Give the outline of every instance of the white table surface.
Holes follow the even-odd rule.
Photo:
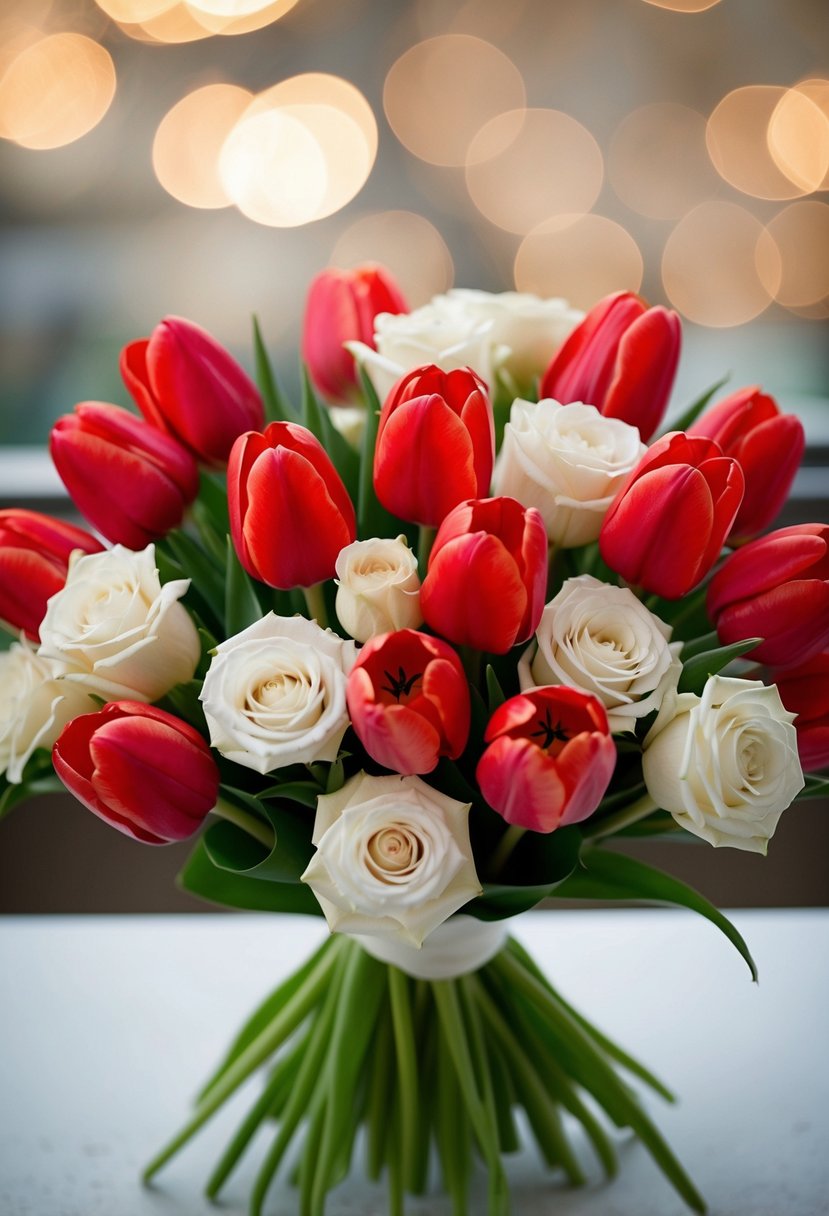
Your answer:
[[[247,1188],[264,1147],[258,1142],[228,1186],[219,1210],[203,1199],[202,1184],[254,1091],[248,1087],[145,1189],[138,1182],[140,1167],[184,1120],[189,1100],[249,1009],[324,935],[323,923],[309,917],[234,916],[9,918],[0,923],[0,1211],[3,1216],[190,1216],[218,1211],[228,1216],[244,1213]],[[533,913],[515,923],[515,934],[531,949],[567,998],[638,1056],[682,1096],[674,1109],[654,1099],[650,1108],[710,1205],[711,1216],[821,1216],[829,1211],[829,911],[736,912],[733,919],[750,943],[761,973],[756,987],[740,957],[712,926],[688,913],[622,910]],[[678,1216],[686,1210],[639,1144],[623,1141],[621,1175],[608,1186],[593,1172],[589,1187],[575,1191],[544,1170],[530,1151],[508,1161],[514,1216]],[[384,1190],[353,1177],[331,1195],[329,1216],[385,1216]],[[295,1192],[279,1181],[271,1191],[268,1213],[290,1216],[298,1211]],[[413,1216],[449,1216],[450,1206],[438,1194],[406,1202]],[[471,1216],[485,1211],[481,1178],[474,1183]]]

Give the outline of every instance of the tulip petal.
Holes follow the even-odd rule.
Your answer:
[[[365,703],[360,717],[354,720],[354,727],[366,750],[379,764],[403,775],[425,774],[432,771],[438,763],[440,740],[437,730],[424,716],[403,705],[381,705]]]
[[[23,548],[0,548],[0,620],[7,622],[15,629],[23,629],[32,642],[38,640],[40,624],[45,613],[47,600],[62,588],[65,582],[65,570],[38,554]]]
[[[659,306],[648,310],[632,323],[620,338],[613,379],[604,396],[601,411],[606,417],[618,418],[638,428],[643,441],[647,442],[662,420],[674,382],[681,348],[681,327],[678,315]]]
[[[626,329],[645,311],[646,305],[631,292],[617,292],[601,300],[572,332],[554,357],[541,381],[539,399],[550,397],[562,404],[580,401],[600,408],[612,377],[618,343]]]
[[[829,583],[816,580],[793,580],[759,595],[728,605],[717,617],[717,633],[722,644],[727,645],[748,637],[762,637],[767,639],[744,657],[776,667],[792,667],[808,661],[829,646]]]
[[[421,590],[421,609],[427,623],[439,633],[455,643],[494,653],[506,653],[515,643],[527,610],[528,597],[516,563],[498,538],[482,531],[466,537],[460,537],[443,546],[430,563],[429,572]]]
[[[549,833],[560,825],[567,801],[567,790],[557,770],[556,763],[529,740],[501,736],[490,745],[481,757],[476,770],[476,777],[484,798],[507,822],[538,832]]]
[[[748,544],[730,556],[711,581],[707,598],[707,609],[714,618],[729,604],[757,595],[798,576],[819,579],[829,579],[829,524],[801,524],[777,530]]]
[[[439,395],[432,395],[402,402],[388,417],[382,432],[378,436],[374,465],[374,485],[378,498],[384,507],[400,518],[435,527],[460,502],[477,496],[478,486],[471,437],[462,421]]]
[[[774,520],[785,503],[805,450],[805,432],[799,419],[792,415],[783,415],[771,419],[759,425],[743,440],[732,454],[737,458],[744,472],[746,483],[746,492],[732,528],[732,535],[738,537],[751,536],[761,531]]]

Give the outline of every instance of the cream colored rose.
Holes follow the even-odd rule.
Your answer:
[[[218,646],[204,681],[201,697],[213,747],[230,760],[263,774],[291,764],[335,760],[349,720],[346,705],[346,676],[356,656],[356,646],[302,616],[280,617],[272,613]]]
[[[658,805],[669,812],[681,826],[715,846],[727,846],[764,854],[782,813],[805,784],[798,756],[794,715],[785,710],[775,685],[714,675],[707,680],[702,695],[669,693],[644,744],[643,771],[648,792]]]
[[[616,419],[604,418],[594,406],[577,403],[562,405],[548,398],[535,404],[519,399],[513,403],[494,477],[494,493],[515,498],[526,507],[536,507],[543,516],[550,541],[563,548],[577,547],[597,540],[604,517],[615,495],[646,449],[636,428]]]
[[[387,937],[420,947],[426,937],[454,912],[481,893],[467,828],[469,805],[450,798],[415,776],[370,776],[361,771],[334,794],[319,797],[313,837],[317,850],[301,879],[313,889],[332,931]]]
[[[420,609],[420,580],[418,576],[416,557],[401,535],[396,540],[380,538],[354,542],[341,550],[336,561],[337,584],[336,609],[338,618],[344,629],[359,642],[363,643],[376,634],[417,627],[423,619]]]
[[[51,748],[66,724],[75,717],[96,711],[97,705],[84,689],[61,678],[61,666],[37,655],[29,643],[24,638],[0,654],[0,770],[12,784],[20,783],[26,762],[37,748]]]
[[[118,545],[107,551],[86,555],[73,553],[65,587],[50,598],[40,632],[40,655],[66,665],[66,679],[78,683],[106,700],[130,699],[148,702],[158,699],[175,685],[192,679],[201,654],[199,635],[186,609],[178,601],[189,587],[189,579],[160,584],[153,544],[138,553]]]
[[[606,708],[611,732],[634,731],[637,720],[658,709],[667,690],[676,686],[681,668],[678,656],[682,643],[670,643],[671,628],[650,612],[630,590],[602,582],[588,574],[566,580],[558,594],[545,607],[533,642],[522,657],[518,668],[521,689],[553,684],[571,685],[598,697]]]

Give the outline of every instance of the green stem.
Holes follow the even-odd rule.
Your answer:
[[[484,653],[467,645],[463,645],[458,648],[464,671],[471,686],[475,688],[480,687],[481,670],[481,666]]]
[[[268,851],[272,850],[275,844],[275,836],[272,827],[252,813],[234,805],[223,799],[219,799],[214,808],[212,813],[225,820],[239,827],[265,847]]]
[[[321,628],[325,628],[329,625],[324,596],[324,583],[320,582],[311,586],[302,589],[310,619],[315,620]]]
[[[626,807],[595,822],[589,823],[581,830],[585,839],[597,840],[613,834],[628,826],[645,818],[658,809],[658,805],[648,793]]]
[[[502,836],[488,863],[487,872],[492,879],[499,876],[514,850],[524,835],[527,829],[513,823],[507,829]]]
[[[421,524],[419,527],[418,536],[418,552],[417,550],[418,564],[421,578],[425,577],[428,561],[436,533],[436,528]]]

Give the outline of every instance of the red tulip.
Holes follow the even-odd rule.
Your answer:
[[[546,834],[561,826],[580,822],[595,812],[612,778],[617,753],[610,734],[605,710],[598,698],[573,687],[544,685],[507,700],[491,717],[485,735],[486,748],[477,765],[476,776],[484,798],[508,823]]]
[[[355,397],[358,382],[353,355],[342,345],[347,341],[357,340],[374,349],[374,319],[380,313],[408,313],[408,305],[392,275],[385,268],[369,264],[346,270],[330,268],[320,273],[312,282],[307,296],[302,338],[302,354],[312,380],[321,393],[330,401],[345,404]]]
[[[746,656],[774,667],[793,667],[811,659],[829,646],[829,524],[802,524],[780,529],[750,542],[730,556],[712,580],[707,594],[707,609],[716,626],[719,639],[724,645],[747,638],[759,637],[765,640]]]
[[[804,771],[815,771],[829,766],[829,652],[822,652],[807,662],[776,677],[776,683],[783,703],[789,711],[797,714],[794,724],[797,732],[799,758]]]
[[[725,456],[714,441],[677,432],[662,437],[651,446],[622,487],[604,519],[599,539],[600,553],[607,564],[629,582],[669,599],[679,599],[702,580],[719,556],[742,499],[744,479],[738,462]]]
[[[740,463],[745,479],[745,494],[731,531],[731,538],[744,538],[758,534],[773,521],[784,504],[803,455],[805,439],[802,423],[793,415],[782,414],[773,398],[764,394],[755,386],[735,392],[704,413],[688,430],[688,434],[708,437],[718,443],[726,456],[732,456]]]
[[[73,414],[58,419],[50,435],[50,451],[56,468],[79,511],[108,540],[139,551],[180,524],[185,510],[198,494],[198,468],[192,456],[177,441],[118,406],[96,402],[78,403]]]
[[[248,430],[264,426],[264,411],[260,394],[251,379],[224,347],[198,325],[178,317],[167,317],[156,327],[151,336],[128,344],[121,353],[121,374],[128,389],[145,418],[155,426],[177,438],[202,461],[216,465],[224,464],[237,437]]]
[[[61,520],[30,510],[11,508],[0,511],[0,618],[15,630],[23,630],[32,641],[38,641],[40,624],[45,613],[48,599],[64,587],[69,557],[75,548],[87,553],[101,552],[101,544],[88,533]]]
[[[421,609],[427,625],[454,643],[493,653],[506,653],[514,644],[527,640],[537,628],[544,606],[547,576],[547,537],[542,517],[535,508],[526,508],[510,497],[466,501],[450,511],[439,528],[430,557],[427,576],[421,589]]]
[[[398,518],[436,527],[458,503],[488,494],[494,459],[494,430],[492,412],[485,383],[469,368],[444,372],[432,364],[410,371],[397,382],[384,404],[379,423],[374,462],[374,485],[379,501]]]
[[[149,844],[167,844],[193,835],[216,803],[219,789],[219,774],[208,745],[192,727],[165,711],[142,703],[124,701],[108,703],[101,711],[77,717],[66,726],[52,749],[54,770],[72,794],[102,820],[134,839]]]
[[[681,325],[677,313],[658,306],[650,308],[632,292],[619,292],[600,301],[569,336],[552,360],[541,381],[539,398],[552,398],[562,404],[581,402],[594,405],[604,416],[617,418],[638,428],[646,443],[658,426],[664,414],[674,381],[681,345]]]
[[[273,422],[262,433],[252,432],[239,437],[232,449],[228,466],[228,501],[232,539],[240,561],[249,574],[272,587],[286,589],[309,586],[334,576],[336,559],[341,549],[356,539],[355,511],[345,488],[324,448],[310,431],[295,423]]]
[[[468,684],[458,656],[445,642],[411,629],[375,636],[362,648],[348,678],[347,701],[353,727],[369,755],[381,765],[404,775],[428,773],[436,767],[440,755],[456,759],[465,748],[470,726],[470,700]]]

